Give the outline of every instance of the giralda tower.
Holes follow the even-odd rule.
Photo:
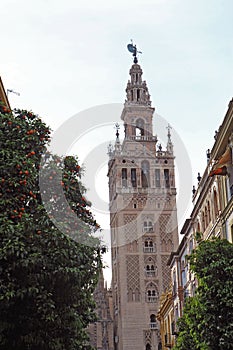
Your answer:
[[[168,134],[164,151],[153,134],[153,119],[154,109],[151,105],[151,101],[146,82],[142,80],[142,69],[138,63],[136,46],[131,45],[134,58],[134,62],[130,70],[130,79],[127,84],[126,91],[126,99],[121,116],[124,126],[124,141],[120,143],[118,131],[114,148],[109,150],[109,162],[108,167],[109,185],[112,267],[112,282],[114,317],[114,336],[115,350],[158,350],[160,341],[158,325],[156,318],[161,294],[170,286],[170,272],[167,261],[171,251],[175,250],[178,244],[176,196],[173,145],[171,140],[170,127],[168,127]]]

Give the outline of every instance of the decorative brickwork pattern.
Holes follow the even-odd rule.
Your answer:
[[[151,330],[145,330],[144,333],[144,344],[146,345],[147,344],[151,344]]]
[[[131,256],[126,256],[126,261],[127,281],[128,301],[139,301],[140,297],[140,284],[139,265],[139,256],[137,255],[133,255]]]
[[[164,252],[168,252],[170,253],[173,249],[173,242],[171,230],[172,229],[171,220],[171,216],[169,215],[161,215],[159,219],[160,233],[160,237],[161,251]]]
[[[161,256],[162,270],[162,281],[163,291],[165,291],[168,287],[169,289],[171,277],[170,274],[170,270],[168,266],[167,267],[167,263],[169,256],[167,255],[163,255]]]
[[[171,216],[169,215],[161,215],[159,218],[159,222],[161,238],[167,238],[167,234],[171,232]]]
[[[125,214],[124,217],[124,223],[125,239],[125,243],[129,243],[137,239],[137,223],[136,218],[137,220],[137,216],[133,214]]]

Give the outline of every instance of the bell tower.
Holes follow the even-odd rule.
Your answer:
[[[130,76],[126,89],[126,99],[121,116],[124,126],[124,139],[121,144],[119,137],[119,124],[116,125],[116,138],[115,145],[109,148],[109,160],[108,167],[109,187],[112,266],[112,281],[114,324],[114,342],[115,350],[157,350],[160,342],[160,335],[156,316],[158,311],[160,295],[170,286],[170,272],[166,262],[171,252],[177,248],[178,242],[176,199],[173,146],[171,139],[171,129],[168,125],[168,136],[164,151],[153,132],[153,116],[154,112],[146,82],[142,78],[142,69],[138,63],[136,46],[131,45],[134,58],[134,62],[129,72]]]

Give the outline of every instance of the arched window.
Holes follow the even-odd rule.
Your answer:
[[[145,272],[147,277],[153,277],[157,275],[157,267],[152,259],[153,258],[149,258],[147,261],[147,264],[145,268]]]
[[[142,135],[143,137],[145,133],[144,128],[145,130],[144,125],[144,120],[140,118],[138,120],[137,118],[136,125],[136,136],[141,137]]]
[[[151,346],[148,342],[146,345],[146,350],[151,350]]]
[[[158,299],[158,291],[157,286],[153,283],[149,283],[151,284],[147,285],[146,292],[146,301],[149,303],[155,303]]]
[[[144,245],[144,249],[143,249],[145,253],[149,253],[154,252],[154,245],[152,239],[147,239],[146,241],[145,239]]]
[[[149,162],[147,161],[143,161],[141,165],[141,177],[142,187],[145,188],[149,187],[150,185],[150,171]]]
[[[155,186],[159,188],[161,187],[160,173],[160,169],[155,169]]]
[[[165,186],[166,188],[170,188],[170,178],[169,169],[164,169],[164,180]]]
[[[151,220],[149,219],[145,219],[143,223],[143,232],[153,232],[153,224]]]
[[[157,328],[157,322],[155,314],[151,314],[150,317],[150,328],[153,328],[151,329],[156,328]]]
[[[122,187],[127,187],[127,168],[122,168]]]
[[[132,168],[131,171],[131,183],[132,187],[136,188],[137,186],[137,181],[136,172],[136,168]]]

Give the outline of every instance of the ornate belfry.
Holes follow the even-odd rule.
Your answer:
[[[109,148],[109,162],[108,166],[109,186],[112,265],[112,282],[114,322],[114,342],[115,350],[158,350],[160,346],[160,336],[156,316],[158,311],[160,295],[170,286],[170,273],[167,261],[171,251],[175,250],[178,244],[176,196],[173,146],[171,140],[170,128],[168,125],[168,134],[167,143],[164,150],[154,134],[152,122],[154,110],[152,106],[146,82],[142,80],[142,69],[138,63],[135,50],[134,55],[134,62],[130,70],[130,77],[126,90],[126,99],[121,116],[124,126],[124,139],[121,144],[119,137],[119,125],[115,125],[117,129],[115,145]]]

